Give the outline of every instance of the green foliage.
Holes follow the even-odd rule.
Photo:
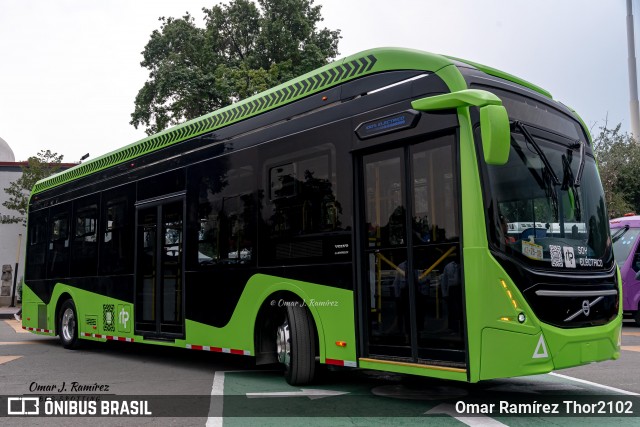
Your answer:
[[[17,212],[17,214],[0,216],[0,223],[6,224],[11,223],[21,223],[26,226],[26,214],[31,190],[36,182],[53,174],[59,171],[63,156],[53,153],[49,150],[41,150],[37,155],[29,158],[26,165],[22,167],[22,175],[17,180],[10,183],[9,187],[4,189],[5,193],[9,195],[9,199],[2,204],[8,210]]]
[[[146,126],[146,133],[150,135],[176,124],[198,117],[269,88],[324,65],[338,54],[339,30],[318,29],[318,25],[323,19],[320,12],[322,6],[313,6],[313,0],[258,0],[258,5],[250,0],[233,0],[227,5],[214,5],[211,9],[203,8],[205,28],[198,27],[193,16],[187,13],[181,18],[160,18],[161,28],[153,32],[142,53],[144,58],[141,65],[150,71],[149,78],[137,95],[131,122],[136,128],[141,125]]]
[[[605,124],[593,141],[595,155],[598,161],[599,171],[605,193],[610,218],[618,217],[630,212],[640,212],[640,146],[630,134],[621,132],[619,123],[615,128],[609,128]]]

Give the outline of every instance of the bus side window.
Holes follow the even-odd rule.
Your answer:
[[[98,256],[97,246],[98,205],[95,196],[87,199],[75,202],[74,215],[74,228],[71,255],[72,259],[71,266],[71,276],[82,276],[95,275],[97,271],[97,254]]]
[[[25,275],[26,280],[36,280],[45,278],[45,264],[48,240],[47,230],[49,213],[47,209],[42,211],[30,214],[29,219],[27,257],[27,262]]]
[[[331,177],[331,158],[329,152],[320,152],[310,156],[305,156],[294,161],[278,165],[270,166],[268,170],[269,199],[272,210],[272,214],[268,221],[270,225],[270,235],[276,237],[292,236],[338,230],[340,223],[339,216],[342,212],[342,208],[335,195],[334,187]]]
[[[49,254],[48,258],[49,262],[47,277],[50,278],[67,277],[69,270],[69,215],[65,208],[68,206],[64,206],[61,208],[57,208],[58,212],[52,212],[49,245],[48,250]]]
[[[132,219],[134,215],[132,201],[135,194],[135,186],[126,186],[111,192],[103,194],[100,233],[101,238],[99,270],[99,275],[126,274],[133,272],[133,256],[134,236]]]
[[[238,156],[231,156],[207,161],[192,172],[200,178],[198,204],[198,266],[223,265],[236,265],[255,264],[255,255],[254,250],[256,235],[256,222],[257,208],[254,195],[255,179],[254,168],[246,163],[246,159]]]

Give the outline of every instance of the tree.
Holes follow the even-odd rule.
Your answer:
[[[37,155],[29,158],[26,165],[21,167],[22,171],[22,175],[17,180],[10,183],[9,187],[5,188],[5,193],[9,195],[9,199],[1,204],[10,211],[16,211],[18,215],[0,215],[0,223],[6,224],[13,223],[21,223],[26,226],[26,214],[31,190],[37,181],[52,175],[60,170],[63,155],[59,155],[48,150],[41,150]]]
[[[313,0],[258,0],[258,5],[251,0],[233,0],[228,4],[204,8],[204,28],[197,27],[193,16],[187,12],[182,18],[160,18],[161,28],[153,32],[144,50],[141,65],[149,70],[149,79],[137,94],[131,122],[136,128],[141,125],[146,127],[146,133],[151,135],[168,127],[205,114],[269,88],[324,65],[337,56],[340,30],[318,29],[318,24],[322,21],[321,6],[313,6]]]
[[[638,171],[640,167],[640,146],[630,134],[621,132],[621,123],[611,129],[606,124],[600,128],[599,134],[594,138],[593,145],[599,168],[600,175],[605,192],[606,202],[610,217],[618,217],[633,211],[640,212],[640,175]]]

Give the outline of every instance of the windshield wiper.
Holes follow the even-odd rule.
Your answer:
[[[526,128],[524,124],[519,121],[515,121],[511,124],[516,128],[518,128],[524,137],[527,142],[532,145],[532,146],[540,158],[543,162],[549,173],[553,181],[554,185],[560,185],[560,182],[549,162],[546,156],[537,143],[531,135]]]
[[[622,237],[630,228],[631,227],[627,224],[614,233],[611,238],[612,238],[612,243],[614,243]]]
[[[585,163],[585,144],[581,141],[580,140],[576,143],[580,145],[580,161],[577,174],[576,175],[574,183],[574,187],[579,187],[581,183],[581,180]],[[570,148],[575,148],[575,143],[574,145]]]

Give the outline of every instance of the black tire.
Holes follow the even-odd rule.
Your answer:
[[[285,368],[285,379],[291,385],[303,385],[311,383],[314,379],[316,364],[315,358],[316,346],[316,334],[313,319],[309,311],[304,307],[297,305],[287,307],[284,322],[278,327],[277,338],[277,349],[279,362],[283,364]]]
[[[75,305],[71,299],[67,299],[61,306],[58,317],[58,334],[63,347],[67,349],[75,349],[79,347],[78,330],[78,319]]]
[[[634,319],[636,326],[640,327],[640,305],[639,305],[638,309],[635,313]]]

